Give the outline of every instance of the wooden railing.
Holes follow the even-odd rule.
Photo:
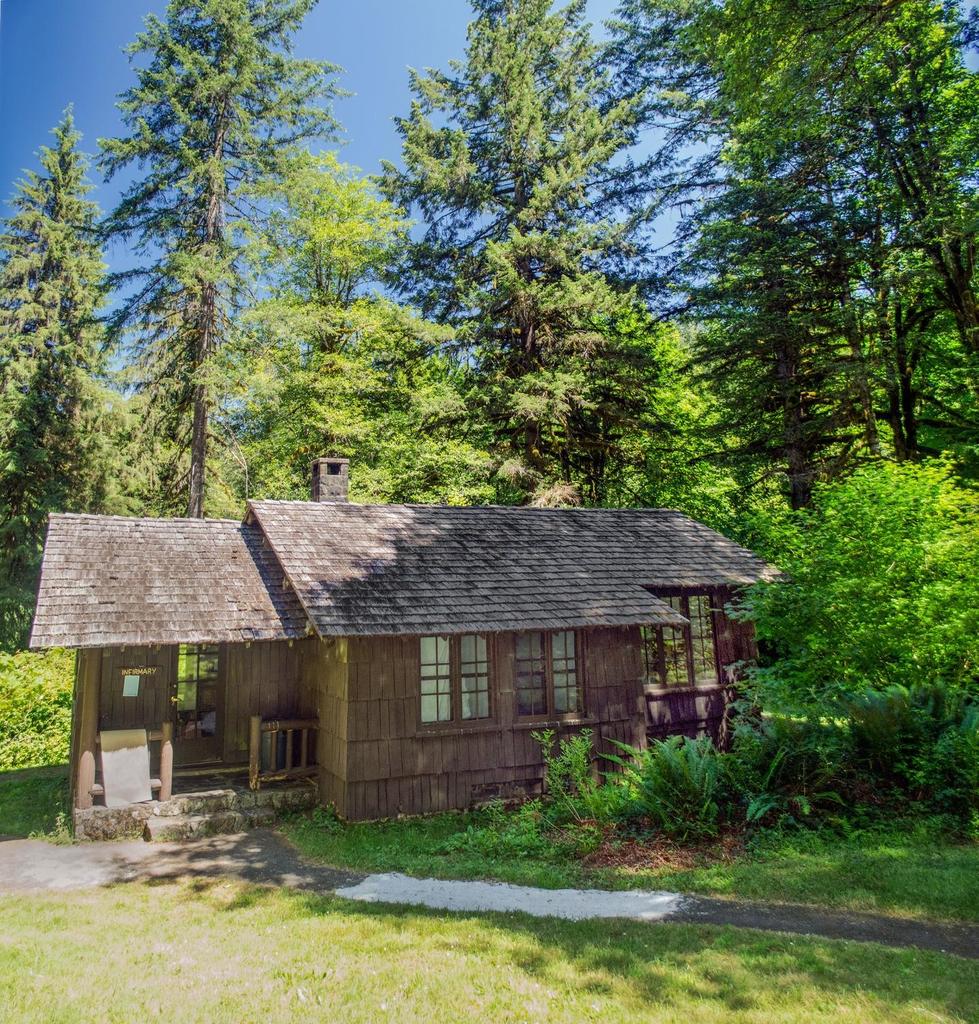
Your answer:
[[[249,736],[249,785],[252,790],[257,790],[263,782],[305,778],[315,774],[315,734],[319,726],[318,719],[271,719],[263,720],[261,716],[251,716]],[[262,762],[263,738],[264,734],[270,734],[267,763],[263,769]],[[284,749],[280,753],[278,737],[281,732],[285,734]]]
[[[173,762],[173,724],[165,721],[158,729],[149,729],[146,734],[148,742],[160,742],[159,777],[150,779],[151,791],[157,793],[157,799],[161,801],[169,800],[172,794]],[[86,778],[79,777],[79,786],[87,784],[88,797],[104,797],[104,787],[94,781],[94,758],[92,764],[91,782]],[[95,744],[100,746],[100,734],[96,734]],[[88,806],[92,806],[90,800]]]

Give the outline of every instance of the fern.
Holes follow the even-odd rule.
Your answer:
[[[622,743],[615,744],[626,756],[610,755],[609,759],[622,768],[622,782],[628,793],[627,808],[632,817],[646,818],[664,832],[679,840],[708,838],[717,835],[720,818],[721,761],[717,750],[708,738],[695,740],[684,737],[674,736],[661,741],[653,741],[646,750],[639,750]]]

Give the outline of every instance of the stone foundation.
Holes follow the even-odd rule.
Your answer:
[[[256,826],[274,824],[279,815],[312,808],[318,804],[318,789],[313,785],[305,783],[256,791],[232,789],[222,789],[176,795],[166,802],[150,801],[114,808],[100,806],[74,811],[74,837],[79,841],[99,841],[119,839],[187,839],[210,835],[245,831]]]

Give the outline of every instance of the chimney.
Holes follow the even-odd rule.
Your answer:
[[[314,502],[348,502],[349,458],[320,458],[312,461],[311,474],[311,497]]]

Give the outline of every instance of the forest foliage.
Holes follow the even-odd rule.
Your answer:
[[[121,135],[101,141],[93,172],[69,110],[16,190],[0,235],[0,639],[9,651],[25,644],[49,511],[238,517],[248,497],[304,498],[310,459],[327,453],[351,458],[353,500],[675,507],[756,548],[787,572],[786,582],[751,592],[743,610],[757,620],[766,659],[754,682],[765,699],[817,717],[874,691],[921,704],[924,687],[975,699],[979,444],[979,301],[976,286],[979,79],[973,69],[977,19],[955,0],[723,0],[625,0],[602,32],[587,24],[585,0],[474,0],[465,52],[443,68],[410,73],[411,105],[395,114],[402,148],[372,177],[344,164],[335,149],[344,90],[335,65],[294,56],[291,42],[314,0],[172,0],[131,45],[132,85],[120,96]],[[88,198],[93,173],[126,178],[117,206],[103,213]],[[123,244],[128,268],[109,274],[103,252]]]

